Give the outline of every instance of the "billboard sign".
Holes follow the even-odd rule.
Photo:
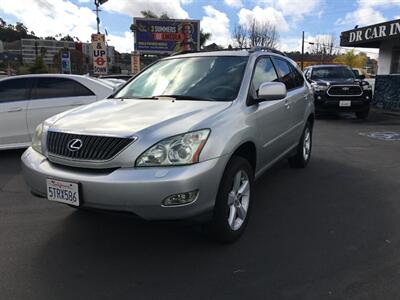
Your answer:
[[[105,35],[103,34],[92,34],[91,38],[93,51],[93,70],[95,75],[102,75],[107,74],[107,49],[105,39]]]
[[[71,67],[70,52],[68,51],[64,51],[62,52],[61,53],[61,68],[62,74],[70,74],[71,72]]]
[[[341,46],[358,47],[364,47],[378,48],[381,41],[386,40],[392,39],[394,41],[400,39],[400,19],[392,21],[370,25],[365,27],[357,28],[347,31],[341,33],[341,39],[340,44]]]
[[[171,54],[175,52],[195,50],[198,51],[200,47],[200,20],[194,20],[162,19],[134,18],[135,46],[135,50],[141,53],[162,53]]]

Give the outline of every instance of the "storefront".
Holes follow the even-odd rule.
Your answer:
[[[374,98],[372,102],[375,106],[382,108],[394,110],[400,110],[400,19],[372,25],[347,31],[341,33],[341,40],[340,45],[347,47],[370,48],[379,48],[378,69],[378,73],[376,77]]]

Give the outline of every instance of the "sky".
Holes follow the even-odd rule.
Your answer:
[[[158,14],[165,12],[171,17],[180,19],[189,18],[200,20],[203,30],[212,34],[209,43],[215,43],[225,46],[232,44],[231,33],[236,24],[246,25],[254,18],[258,21],[263,22],[267,21],[276,26],[280,36],[278,48],[283,51],[297,51],[301,49],[301,35],[304,30],[306,42],[312,42],[319,37],[333,35],[339,43],[340,32],[351,29],[356,25],[362,26],[400,18],[400,0],[140,0],[110,0],[102,6],[101,19],[101,31],[108,30],[108,44],[114,46],[120,52],[129,52],[133,50],[133,35],[129,28],[135,16],[140,17],[140,10],[150,10]],[[0,16],[8,23],[22,22],[38,36],[42,37],[59,34],[74,36],[85,42],[90,40],[90,35],[96,32],[96,19],[93,0],[0,0]],[[373,55],[378,50],[366,49],[367,53]]]

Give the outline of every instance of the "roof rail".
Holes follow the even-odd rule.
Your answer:
[[[184,54],[192,53],[209,52],[228,51],[238,51],[245,50],[251,53],[259,51],[266,51],[278,54],[283,56],[287,56],[285,53],[270,47],[266,47],[257,46],[250,48],[240,48],[220,49],[202,49],[198,51],[196,50],[186,50],[178,52],[176,52],[170,55],[170,56],[174,56]]]
[[[182,55],[180,54],[195,53],[199,52],[201,51],[193,50],[185,50],[177,52],[176,52],[170,55],[171,56]]]
[[[248,51],[250,52],[263,51],[267,51],[278,54],[284,56],[288,56],[283,52],[278,50],[270,47],[266,47],[256,46],[252,48]]]

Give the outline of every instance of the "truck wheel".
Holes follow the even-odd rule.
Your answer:
[[[365,120],[368,116],[369,112],[369,108],[363,111],[357,112],[356,113],[356,117],[359,119],[363,119]]]
[[[311,124],[308,120],[304,129],[298,145],[296,149],[296,154],[288,159],[289,165],[293,168],[305,168],[307,165],[311,157],[312,143],[312,126]]]
[[[211,237],[221,242],[230,243],[238,239],[244,231],[247,224],[251,207],[251,196],[254,177],[252,168],[249,162],[244,158],[237,156],[233,156],[229,162],[225,170],[221,180],[217,197],[214,208],[212,221],[207,226],[207,230]]]

